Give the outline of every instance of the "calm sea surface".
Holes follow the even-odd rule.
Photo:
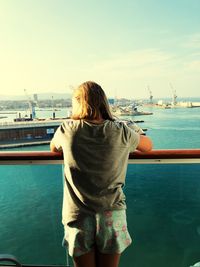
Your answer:
[[[190,267],[200,260],[200,166],[196,164],[138,165],[128,165],[126,184],[124,189],[127,197],[128,208],[127,213],[129,230],[133,238],[133,243],[130,248],[126,250],[122,257],[120,267]],[[61,246],[63,231],[61,221],[62,193],[62,165],[34,165],[14,166],[0,166],[0,253],[7,253],[14,254],[22,263],[49,264],[66,264],[65,250]],[[145,120],[139,125],[143,128],[148,128],[147,135],[152,138],[155,149],[189,148],[200,148],[200,108],[189,109],[185,108],[170,109],[152,108],[141,108],[141,110],[152,111],[154,115],[134,117],[135,120]],[[19,150],[49,150],[49,146],[24,147]],[[45,117],[52,116],[50,111],[38,111],[38,116]],[[57,116],[63,116],[65,111],[57,111]]]

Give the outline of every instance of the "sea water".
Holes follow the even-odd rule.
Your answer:
[[[200,166],[196,164],[138,165],[133,164],[128,166],[126,182],[124,189],[127,199],[127,214],[129,230],[133,239],[132,246],[123,253],[121,260],[120,267],[190,267],[200,260]],[[37,264],[66,264],[66,259],[65,249],[61,246],[63,231],[61,220],[62,196],[62,165],[28,165],[16,166],[11,165],[7,166],[0,166],[0,253],[13,253],[22,263]],[[147,135],[152,138],[155,149],[165,149],[200,148],[200,108],[180,108],[174,109],[146,108],[147,111],[152,111],[153,115],[135,117],[134,120],[144,120],[144,123],[138,124],[143,128],[148,128]],[[49,146],[20,147],[20,150],[49,150]]]

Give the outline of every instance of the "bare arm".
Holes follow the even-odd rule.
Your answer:
[[[58,150],[52,140],[50,143],[50,151],[53,152],[62,152]]]
[[[146,136],[140,135],[140,139],[139,143],[137,147],[137,151],[138,150],[142,152],[146,152],[151,151],[153,146],[152,143],[151,139],[150,138]]]

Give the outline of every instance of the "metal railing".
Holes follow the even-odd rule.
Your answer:
[[[3,267],[15,267],[13,266],[20,267],[70,267],[70,265],[69,264],[65,265],[38,265],[30,264],[32,265],[28,264],[21,264],[18,259],[14,256],[9,254],[0,254],[0,266]]]
[[[181,163],[200,163],[200,149],[170,149],[168,150],[154,150],[150,152],[143,153],[143,152],[136,151],[130,154],[128,163],[131,164],[171,164],[176,163],[174,164]],[[61,153],[45,151],[20,151],[10,152],[0,151],[0,165],[16,165],[40,164],[38,165],[45,164],[63,164],[63,156]]]

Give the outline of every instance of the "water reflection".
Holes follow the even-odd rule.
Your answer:
[[[199,177],[200,169],[200,165],[196,164],[146,165],[128,165],[127,178],[125,188],[128,209],[127,212],[129,230],[133,238],[133,245],[126,251],[122,257],[120,267],[186,267],[193,266],[200,261],[200,218],[199,214],[200,206],[200,181]],[[1,191],[0,198],[0,208],[1,212],[0,223],[0,249],[1,253],[10,253],[15,255],[21,262],[39,264],[65,264],[65,254],[61,245],[63,234],[61,222],[62,184],[62,169],[60,165],[35,165],[33,166],[0,166],[1,175],[0,180]]]

